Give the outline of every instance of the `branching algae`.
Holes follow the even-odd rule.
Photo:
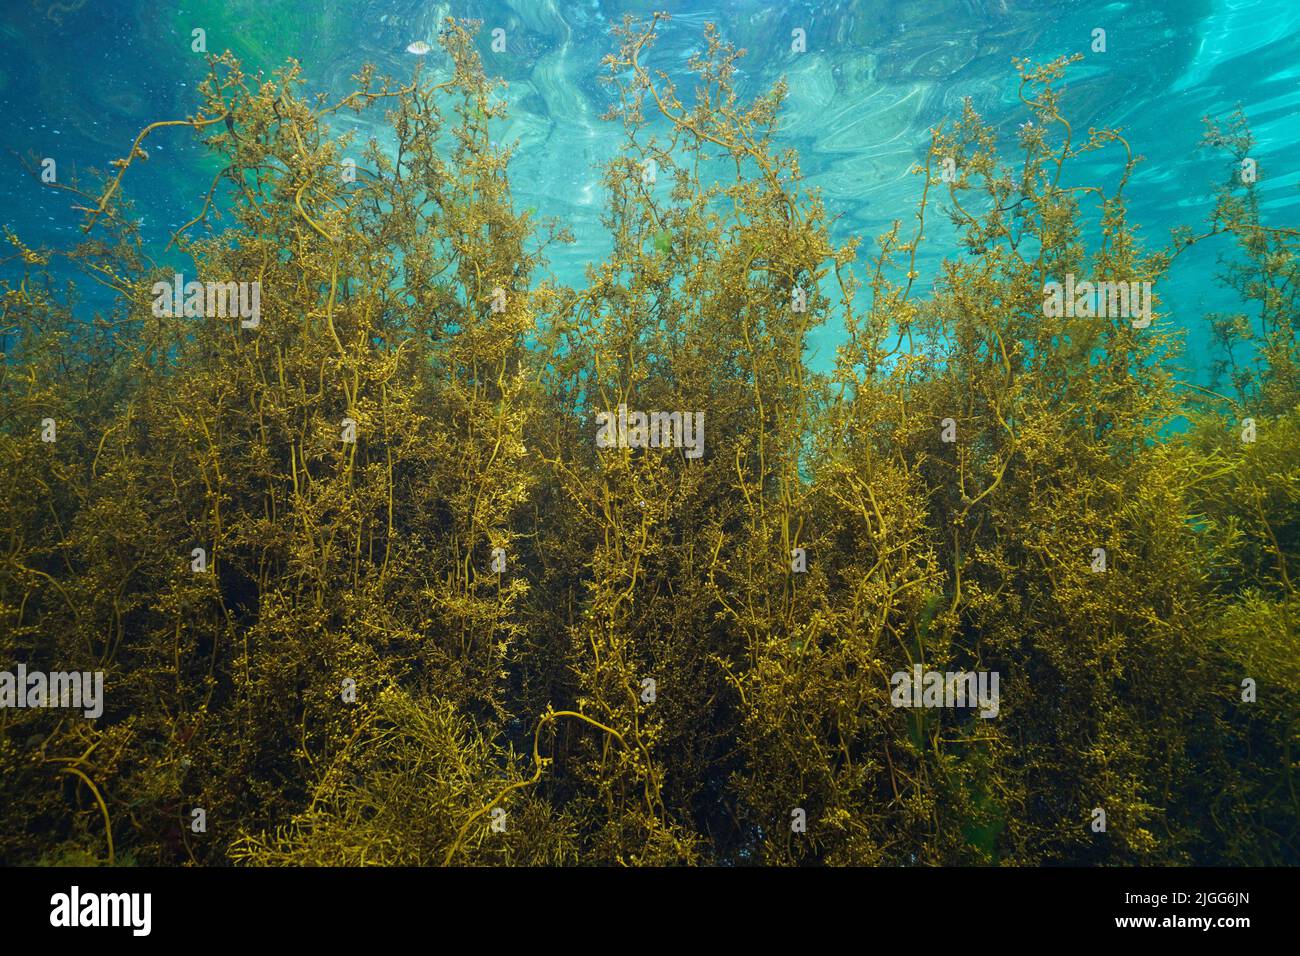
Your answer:
[[[785,87],[744,104],[734,90],[738,54],[710,27],[689,102],[653,64],[657,18],[623,23],[606,64],[624,147],[602,170],[612,250],[575,289],[540,277],[546,248],[569,233],[513,205],[508,149],[488,134],[504,113],[465,24],[441,34],[453,75],[399,86],[363,71],[344,100],[305,97],[298,65],[250,77],[230,54],[214,58],[194,116],[151,123],[101,182],[63,185],[86,215],[83,239],[70,249],[31,249],[15,234],[1,297],[0,670],[104,673],[104,713],[94,720],[59,706],[0,706],[0,859],[6,862],[329,864],[1257,864],[1298,862],[1297,740],[1300,482],[1295,231],[1263,224],[1253,174],[1225,185],[1204,229],[1178,229],[1164,248],[1145,247],[1128,218],[1125,194],[1138,158],[1118,130],[1075,130],[1060,106],[1067,61],[1018,65],[1026,121],[1008,154],[972,106],[936,130],[919,165],[916,226],[896,224],[861,266],[856,241],[833,243],[830,214],[775,135]],[[1186,382],[1159,288],[1184,248],[1217,237],[1240,247],[1224,273],[1244,311],[1210,318],[1222,352],[1215,383]],[[131,170],[157,136],[195,135],[212,161],[212,181],[162,262],[153,261],[130,217]],[[922,298],[916,255],[936,217],[954,222],[960,244]],[[1249,157],[1250,130],[1240,115],[1208,126],[1207,141],[1235,171]],[[827,321],[846,329],[832,370],[814,374],[803,361],[810,333]],[[386,117],[391,145],[336,136],[329,123],[345,111]],[[1072,161],[1103,149],[1123,162],[1114,182],[1077,185]],[[52,274],[67,264],[109,295],[96,315]],[[988,674],[998,699],[982,709],[951,691]],[[229,283],[256,284],[256,313],[223,306]]]

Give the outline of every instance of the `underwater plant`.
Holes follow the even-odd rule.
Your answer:
[[[0,283],[0,458],[4,469],[0,566],[0,668],[104,673],[105,711],[92,721],[50,707],[0,708],[0,861],[244,865],[571,865],[1273,864],[1297,862],[1295,573],[1300,573],[1300,416],[1292,230],[1263,225],[1252,179],[1224,185],[1204,233],[1178,229],[1165,249],[1144,243],[1124,196],[1139,161],[1121,130],[1072,128],[1061,101],[1071,59],[1016,65],[1027,122],[1010,150],[971,105],[935,130],[919,165],[916,228],[896,222],[864,265],[778,135],[785,85],[744,103],[736,91],[739,52],[709,26],[688,95],[652,66],[661,15],[617,27],[605,77],[624,143],[602,170],[610,248],[576,289],[543,276],[548,246],[573,238],[562,225],[516,209],[508,173],[512,148],[493,139],[506,107],[482,67],[468,22],[439,32],[451,78],[397,83],[363,69],[345,98],[308,97],[299,65],[249,76],[231,53],[212,57],[194,116],[150,124],[99,182],[66,185],[85,214],[83,237],[69,249],[30,248],[8,230],[13,278]],[[1158,290],[1184,248],[1225,235],[1240,246],[1223,273],[1247,312],[1213,321],[1229,383],[1187,384]],[[150,137],[184,132],[200,140],[212,165],[211,187],[162,255],[142,242],[126,190]],[[936,215],[950,219],[960,241],[923,297],[916,255]],[[815,373],[805,362],[811,332],[831,321],[846,329],[832,369]],[[1251,148],[1243,116],[1209,126],[1208,141],[1239,165]],[[390,140],[358,143],[331,125],[342,112],[382,117]],[[1114,182],[1077,183],[1077,158],[1104,149],[1122,158]],[[57,287],[53,265],[78,270],[107,303],[88,322],[74,286]],[[979,698],[952,701],[963,675],[981,675]]]

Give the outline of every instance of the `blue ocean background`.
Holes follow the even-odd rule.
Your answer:
[[[1119,127],[1143,161],[1126,190],[1132,218],[1151,247],[1163,246],[1176,225],[1200,226],[1232,169],[1222,154],[1200,148],[1204,116],[1224,117],[1241,105],[1253,126],[1265,223],[1291,227],[1300,222],[1300,176],[1293,146],[1300,136],[1300,3],[1295,0],[865,0],[773,4],[762,0],[490,0],[434,3],[277,0],[206,0],[173,4],[132,0],[4,0],[0,37],[0,220],[30,245],[68,246],[82,235],[69,194],[43,187],[27,169],[47,156],[57,160],[61,182],[124,156],[139,129],[156,120],[185,118],[198,109],[196,86],[206,73],[205,56],[191,51],[192,29],[204,29],[209,52],[235,51],[248,73],[271,72],[291,57],[301,63],[308,90],[343,96],[363,63],[404,81],[421,58],[427,76],[449,72],[435,37],[446,16],[482,21],[479,45],[488,74],[503,78],[511,115],[494,130],[498,143],[518,143],[510,169],[516,201],[569,226],[577,242],[550,247],[550,269],[560,281],[581,286],[585,266],[607,252],[599,165],[619,153],[622,127],[601,119],[614,94],[600,83],[612,27],[627,14],[669,13],[647,65],[672,77],[685,101],[693,85],[686,63],[703,45],[705,23],[718,23],[724,38],[746,51],[738,83],[740,95],[753,98],[784,76],[790,88],[778,142],[798,149],[808,185],[822,191],[836,240],[861,235],[864,256],[895,219],[912,229],[922,180],[908,171],[924,157],[932,125],[959,116],[965,97],[997,128],[1007,159],[1014,159],[1017,127],[1031,117],[1016,96],[1015,56],[1040,63],[1071,52],[1085,55],[1067,76],[1064,110],[1076,129]],[[177,127],[149,137],[150,162],[133,164],[123,185],[157,261],[173,231],[196,215],[214,172],[193,131]],[[1234,254],[1230,239],[1219,238],[1188,250],[1157,289],[1162,318],[1186,331],[1188,375],[1203,379],[1211,361],[1206,313],[1241,311],[1242,304],[1216,281],[1221,257]],[[1076,159],[1073,179],[1113,187],[1123,168],[1119,147]],[[950,232],[937,217],[917,260],[924,289],[944,256],[958,255]],[[833,317],[809,341],[809,365],[826,368],[844,331]],[[335,126],[385,140],[377,109],[360,120],[340,115]],[[506,52],[491,52],[491,30],[505,30]],[[1106,30],[1106,52],[1090,52],[1096,28]],[[790,50],[795,29],[806,31],[807,52]],[[418,40],[435,48],[422,58],[406,51]]]

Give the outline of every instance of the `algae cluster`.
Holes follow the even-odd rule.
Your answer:
[[[830,239],[830,215],[775,136],[784,87],[746,104],[732,92],[737,53],[710,28],[690,102],[649,65],[657,20],[624,22],[606,64],[626,149],[603,170],[612,250],[577,289],[539,278],[546,248],[567,232],[512,205],[505,148],[488,134],[501,109],[464,25],[444,32],[453,78],[396,85],[363,72],[343,102],[306,97],[294,63],[268,78],[215,56],[194,117],[151,125],[103,182],[65,185],[86,212],[85,238],[74,249],[31,249],[14,234],[0,322],[0,666],[105,672],[105,712],[97,721],[58,708],[0,709],[0,861],[189,864],[1268,864],[1300,862],[1296,784],[1300,447],[1295,230],[1263,225],[1254,183],[1232,178],[1203,226],[1148,249],[1126,217],[1124,192],[1137,159],[1117,131],[1072,129],[1059,106],[1066,61],[1020,68],[1027,123],[1007,155],[972,108],[932,134],[915,225],[898,223],[867,257]],[[1171,322],[1045,316],[1043,284],[1067,274],[1155,285],[1184,247],[1209,238],[1237,246],[1226,275],[1242,295],[1242,314],[1214,317],[1223,384],[1183,382]],[[160,135],[198,136],[220,170],[175,241],[196,281],[260,283],[261,321],[155,315],[151,287],[173,277],[141,244],[126,198],[132,164]],[[703,457],[668,448],[598,448],[595,415],[620,407],[708,412]],[[1001,674],[999,714],[891,706],[890,675],[914,667]],[[946,214],[959,226],[963,246],[922,298],[914,262],[927,222]],[[330,117],[347,110],[387,116],[396,148],[335,138]],[[848,329],[832,372],[816,375],[803,362],[809,331],[830,320]],[[112,305],[85,321],[76,291],[51,280],[56,258],[112,292]],[[1102,148],[1124,157],[1116,182],[1068,186],[1071,159]],[[1250,152],[1250,130],[1235,116],[1208,130],[1234,170]]]

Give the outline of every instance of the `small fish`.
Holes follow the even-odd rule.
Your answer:
[[[406,47],[406,52],[416,55],[425,55],[431,52],[433,48],[426,41],[414,41]]]

